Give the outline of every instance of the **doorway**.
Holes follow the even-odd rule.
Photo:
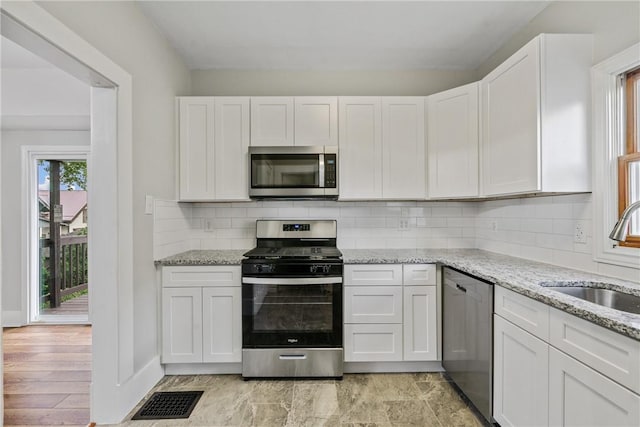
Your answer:
[[[29,207],[33,206],[30,216],[32,223],[29,228],[36,230],[29,242],[33,274],[30,281],[30,323],[89,323],[88,238],[88,207],[87,167],[86,154],[74,149],[70,156],[63,152],[45,153],[39,151],[28,150],[27,166],[36,174],[35,187],[29,194],[37,200],[29,200]]]

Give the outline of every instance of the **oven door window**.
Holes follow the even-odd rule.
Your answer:
[[[333,285],[254,285],[253,312],[253,330],[257,332],[287,332],[292,331],[329,332],[333,331]]]
[[[254,188],[319,188],[319,155],[297,155],[287,154],[277,155],[273,154],[265,155],[257,155],[253,154],[251,158],[251,186]]]
[[[253,284],[243,284],[243,347],[278,347],[285,346],[294,347],[310,346],[327,347],[340,346],[342,342],[342,284],[307,284],[303,285]]]

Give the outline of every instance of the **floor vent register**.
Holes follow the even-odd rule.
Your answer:
[[[173,419],[188,418],[204,391],[175,391],[173,392],[155,392],[149,399],[136,413],[131,420],[168,419]]]

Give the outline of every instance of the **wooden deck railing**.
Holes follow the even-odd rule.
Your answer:
[[[60,280],[56,280],[53,276],[47,277],[48,293],[41,295],[41,303],[49,301],[51,309],[58,306],[59,302],[56,305],[51,297],[53,291],[63,297],[75,292],[81,291],[88,288],[88,279],[87,260],[88,256],[87,247],[87,236],[60,236],[60,257],[59,270]],[[51,242],[47,239],[43,243],[42,247],[46,247]],[[59,293],[57,293],[55,287],[56,283],[59,283]]]

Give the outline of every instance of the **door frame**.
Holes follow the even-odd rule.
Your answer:
[[[132,152],[133,130],[133,92],[132,75],[33,1],[16,2],[1,2],[0,7],[3,23],[6,16],[18,23],[26,34],[31,50],[91,85],[91,152],[89,160],[93,196],[88,199],[92,209],[93,231],[89,237],[90,282],[93,286],[91,306],[92,328],[92,379],[90,395],[91,419],[100,424],[115,424],[123,420],[129,412],[162,377],[164,373],[158,354],[142,366],[135,364],[134,327],[133,230],[133,171]],[[106,78],[112,85],[101,85],[96,76]],[[107,113],[107,118],[102,114],[94,114],[99,109]],[[8,26],[3,24],[3,35]]]
[[[39,308],[40,299],[39,266],[39,237],[38,228],[39,224],[38,207],[38,160],[83,160],[87,162],[88,176],[90,172],[89,162],[91,150],[90,145],[82,146],[22,146],[22,241],[26,243],[23,248],[22,265],[26,267],[22,269],[22,283],[29,284],[22,287],[22,302],[23,312],[27,314],[28,323],[70,324],[90,324],[90,315],[41,315]],[[91,190],[90,180],[88,179],[87,196]]]

